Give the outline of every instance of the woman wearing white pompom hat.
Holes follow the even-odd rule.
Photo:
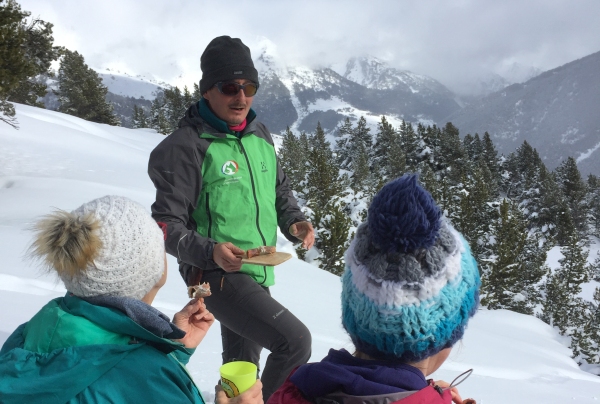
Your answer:
[[[206,308],[202,299],[193,299],[173,317],[173,321],[150,305],[159,289],[166,283],[167,271],[163,231],[140,204],[120,196],[106,196],[86,203],[72,212],[56,211],[35,224],[36,236],[30,249],[31,255],[42,260],[50,271],[56,273],[67,288],[67,294],[48,303],[28,322],[20,326],[7,340],[0,351],[0,402],[5,403],[149,403],[154,402],[205,403],[198,388],[184,367],[214,321],[214,317]],[[263,403],[259,382],[246,395],[230,400],[221,391],[217,391],[217,403]]]

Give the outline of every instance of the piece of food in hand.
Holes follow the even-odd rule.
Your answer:
[[[276,252],[276,247],[274,246],[261,246],[256,248],[247,250],[245,253],[243,258],[251,258],[257,256],[267,255],[272,254]]]
[[[191,298],[202,298],[207,297],[211,295],[210,285],[206,282],[201,284],[193,286],[189,286],[188,289],[188,296]]]

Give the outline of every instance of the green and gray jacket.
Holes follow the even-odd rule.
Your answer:
[[[276,246],[278,225],[286,238],[293,242],[298,240],[289,233],[289,226],[293,223],[306,220],[299,208],[290,188],[289,183],[278,162],[271,135],[263,124],[256,121],[254,111],[250,110],[246,127],[241,133],[232,132],[225,123],[214,116],[203,99],[197,104],[190,106],[176,131],[169,135],[152,151],[149,161],[148,173],[156,188],[156,202],[151,206],[154,219],[167,224],[166,248],[168,253],[176,257],[180,265],[180,272],[189,285],[195,277],[193,267],[205,270],[219,268],[212,258],[213,246],[218,242],[230,242],[244,250],[264,245]],[[250,275],[262,286],[271,286],[274,282],[273,267],[243,265],[241,271]]]
[[[120,403],[187,403],[204,404],[202,396],[184,366],[188,361],[194,350],[185,348],[182,344],[157,336],[136,323],[122,312],[116,309],[94,305],[68,293],[65,297],[52,300],[39,311],[29,322],[22,325],[7,339],[0,351],[0,402],[4,404],[26,403],[31,404],[97,403],[101,402]]]

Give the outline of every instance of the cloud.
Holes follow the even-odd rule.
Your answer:
[[[470,85],[475,78],[490,72],[499,72],[513,63],[547,70],[600,50],[600,26],[597,22],[600,6],[598,0],[501,0],[433,0],[415,1],[393,0],[305,0],[301,2],[288,0],[241,0],[235,3],[216,0],[115,0],[95,1],[65,0],[50,2],[46,0],[21,0],[22,8],[54,24],[56,43],[82,52],[89,65],[99,69],[116,68],[135,74],[152,75],[159,79],[175,84],[192,83],[200,78],[199,57],[207,43],[219,34],[239,37],[255,51],[259,49],[262,38],[269,38],[277,47],[280,57],[290,65],[299,64],[313,66],[344,62],[352,56],[372,55],[388,62],[391,66],[431,76],[456,90]]]

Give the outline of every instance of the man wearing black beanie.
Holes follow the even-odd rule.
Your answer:
[[[154,220],[167,224],[166,251],[178,259],[181,274],[188,286],[209,282],[212,294],[204,303],[220,322],[223,346],[223,364],[237,359],[259,364],[260,354],[263,347],[271,351],[261,376],[265,403],[293,369],[309,360],[311,350],[311,336],[307,327],[270,295],[269,287],[275,283],[273,267],[242,264],[241,257],[245,250],[263,245],[276,246],[278,226],[285,238],[295,242],[301,240],[303,248],[310,249],[314,242],[314,230],[300,210],[277,159],[271,135],[264,125],[256,120],[256,114],[251,108],[253,98],[259,87],[259,78],[248,47],[238,38],[223,36],[212,39],[201,56],[202,78],[200,82],[201,99],[189,107],[177,130],[163,140],[150,154],[148,173],[157,190],[152,210]]]

